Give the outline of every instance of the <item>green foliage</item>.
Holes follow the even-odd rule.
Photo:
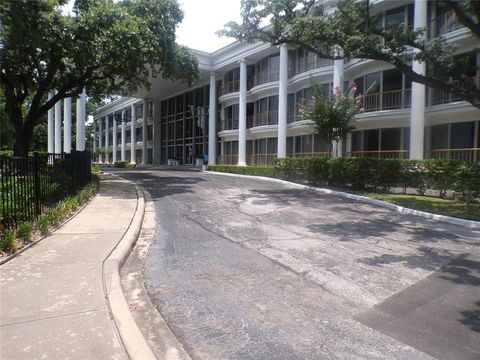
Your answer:
[[[112,149],[108,147],[109,148],[105,147],[101,147],[97,148],[97,154],[103,155],[110,154],[112,153]]]
[[[9,150],[0,150],[0,157],[12,157],[13,155],[13,151]]]
[[[33,233],[33,223],[29,221],[27,221],[22,223],[18,226],[17,233],[18,238],[22,240],[27,242],[31,241]]]
[[[120,160],[121,161],[115,161],[114,163],[114,167],[119,168],[126,168],[129,163],[128,161],[124,161]]]
[[[213,171],[231,173],[237,174],[250,175],[270,177],[276,177],[276,173],[275,168],[271,167],[249,166],[224,165],[223,165],[208,165],[206,170]]]
[[[332,97],[325,93],[319,84],[315,82],[312,84],[313,95],[312,99],[308,100],[306,104],[300,108],[300,114],[315,123],[315,131],[330,144],[334,141],[338,142],[346,139],[348,133],[354,130],[353,122],[356,114],[362,111],[361,107],[362,95],[355,95],[356,89],[354,85],[348,92],[343,93],[339,87],[335,88]]]
[[[136,168],[136,164],[129,163],[124,166],[128,169],[131,169]]]
[[[453,160],[410,160],[388,159],[352,158],[285,158],[276,160],[275,165],[277,175],[282,179],[297,181],[306,181],[313,184],[363,189],[386,190],[391,187],[412,188],[417,189],[418,193],[423,195],[427,189],[438,190],[441,198],[445,196],[448,189],[461,194],[467,190],[471,192],[474,197],[480,195],[480,164],[475,162],[465,162]]]
[[[48,234],[51,225],[51,221],[50,218],[47,213],[46,214],[42,214],[37,220],[36,225],[37,223],[37,227],[41,234],[44,235]]]
[[[13,251],[16,248],[17,244],[15,231],[13,229],[9,229],[4,232],[4,233],[0,235],[0,251],[7,252]]]
[[[480,221],[480,203],[473,203],[469,204],[459,200],[442,199],[428,196],[406,195],[402,194],[366,193],[365,195],[381,200],[393,203],[404,207],[432,213],[476,221]]]
[[[100,172],[100,165],[98,164],[92,164],[91,167],[91,171],[92,173],[96,173]]]
[[[230,22],[219,33],[245,42],[264,41],[273,45],[286,44],[296,48],[300,47],[316,53],[323,58],[331,59],[348,58],[369,59],[391,63],[410,80],[449,92],[475,106],[480,108],[480,91],[471,84],[471,75],[475,70],[467,59],[471,55],[455,56],[456,47],[451,42],[447,42],[444,37],[429,39],[427,35],[427,29],[412,29],[404,23],[389,23],[384,26],[383,12],[372,11],[371,5],[374,1],[364,0],[341,0],[337,2],[323,2],[319,4],[312,0],[243,0],[241,6],[242,23]],[[480,8],[477,0],[455,1],[437,0],[448,10],[452,10],[460,14],[459,21],[470,30],[477,41],[480,37]],[[411,64],[413,60],[425,61],[436,71],[421,76],[412,70]],[[334,12],[329,6],[336,6]]]
[[[175,43],[175,29],[184,16],[176,0],[122,0],[116,1],[94,0],[76,0],[74,14],[62,14],[61,6],[66,0],[53,0],[31,1],[0,1],[0,22],[2,26],[2,50],[0,54],[2,93],[5,105],[2,109],[15,129],[17,154],[24,156],[31,144],[33,129],[56,102],[67,97],[78,96],[85,88],[90,98],[100,99],[110,93],[130,95],[140,88],[150,88],[150,78],[160,75],[165,79],[181,80],[191,83],[198,78],[198,61],[188,49]],[[58,93],[48,100],[48,93],[56,89]]]

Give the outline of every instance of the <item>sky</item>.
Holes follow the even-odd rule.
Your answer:
[[[185,45],[191,48],[208,52],[212,52],[233,42],[235,39],[224,37],[219,38],[214,32],[223,29],[223,25],[228,22],[233,20],[239,22],[240,20],[240,0],[178,0],[184,12],[184,19],[177,29],[177,42],[182,45]]]
[[[240,21],[240,0],[177,0],[181,6],[184,13],[184,19],[177,29],[177,43],[187,46],[193,49],[212,52],[233,42],[235,39],[224,37],[218,37],[214,32],[223,29],[223,25],[230,21]],[[63,8],[63,13],[68,13],[72,11],[74,0],[70,0]]]

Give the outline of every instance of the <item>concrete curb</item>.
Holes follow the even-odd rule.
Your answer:
[[[138,187],[134,184],[137,195],[137,207],[133,218],[127,230],[115,248],[104,261],[103,266],[103,277],[105,297],[115,325],[118,331],[120,339],[124,346],[129,358],[143,360],[156,359],[151,349],[132,316],[121,286],[120,275],[120,269],[123,264],[130,253],[139,235],[142,225],[145,208],[145,201],[142,193]],[[121,180],[129,181],[124,179]]]
[[[131,313],[137,323],[150,347],[157,358],[164,360],[192,360],[182,345],[170,328],[161,314],[151,300],[144,285],[145,281],[142,270],[145,263],[148,251],[153,242],[156,229],[156,211],[150,194],[146,189],[139,185],[145,200],[145,211],[141,231],[137,241],[130,255],[121,269],[120,275],[126,299],[131,305]]]
[[[347,193],[328,189],[309,186],[291,182],[284,180],[259,176],[244,175],[211,171],[203,171],[206,173],[220,175],[246,178],[270,181],[275,182],[305,190],[313,190],[322,193],[340,196],[346,198],[354,200],[363,201],[375,205],[394,210],[401,213],[422,217],[433,220],[467,227],[471,229],[480,229],[480,222],[456,218],[443,215],[434,214],[426,212],[403,207],[398,205],[364,196]]]

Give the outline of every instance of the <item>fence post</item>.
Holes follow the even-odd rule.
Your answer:
[[[76,152],[75,150],[71,152],[70,157],[71,167],[72,185],[72,189],[71,194],[74,195],[76,194],[76,182],[75,180],[76,176],[75,172],[76,166],[75,161],[77,150]]]
[[[33,166],[34,188],[34,197],[35,209],[35,213],[37,217],[41,214],[41,198],[40,200],[41,194],[40,174],[39,163],[39,156],[38,152],[34,152],[33,155]]]

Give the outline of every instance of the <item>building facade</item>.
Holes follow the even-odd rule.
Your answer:
[[[400,72],[387,63],[362,59],[327,60],[301,49],[290,49],[285,46],[274,47],[263,43],[250,44],[235,42],[213,53],[195,52],[200,62],[200,81],[189,89],[183,84],[152,78],[152,91],[142,90],[132,98],[122,98],[98,109],[95,115],[96,147],[109,150],[98,159],[102,162],[125,160],[141,164],[165,164],[176,162],[183,164],[195,164],[196,160],[208,156],[209,164],[270,165],[275,158],[292,157],[330,156],[330,146],[315,133],[311,122],[301,117],[298,110],[312,97],[312,81],[317,82],[328,95],[337,87],[348,90],[354,83],[360,92],[370,89],[363,101],[364,112],[356,116],[355,129],[335,151],[336,156],[420,159],[425,158],[460,159],[471,161],[480,161],[480,111],[468,103],[454,98],[449,94],[411,82]],[[419,0],[405,1],[383,1],[374,2],[383,17],[384,25],[402,22],[405,26],[426,27],[430,37],[442,36],[457,46],[458,55],[466,58],[476,69],[470,76],[477,86],[480,80],[478,48],[480,41],[459,23],[453,13],[442,11],[434,1]],[[427,71],[428,63],[413,63],[412,67],[418,72]]]

